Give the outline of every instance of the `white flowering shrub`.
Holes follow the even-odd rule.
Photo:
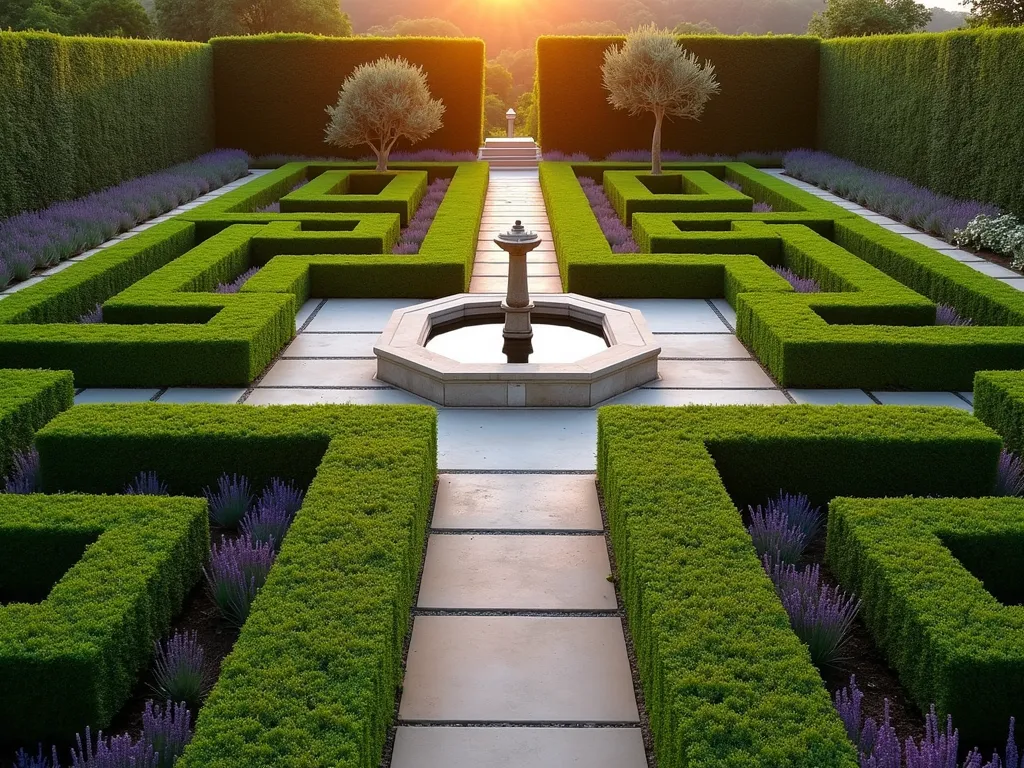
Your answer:
[[[1009,214],[996,216],[980,215],[975,218],[962,229],[955,232],[953,238],[955,244],[984,250],[1012,258],[1013,269],[1024,269],[1024,223],[1014,216]]]

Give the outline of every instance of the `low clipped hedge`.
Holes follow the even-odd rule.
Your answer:
[[[121,486],[142,468],[157,472],[174,493],[196,493],[224,472],[246,473],[257,487],[274,475],[312,484],[233,650],[222,665],[219,681],[199,714],[195,736],[178,765],[182,768],[311,764],[367,768],[379,765],[402,674],[403,648],[421,562],[436,471],[436,412],[429,407],[329,406],[303,407],[181,406],[150,404],[77,407],[54,420],[37,435],[46,491],[96,491]]]
[[[0,357],[8,366],[71,369],[79,386],[170,386],[175,385],[244,386],[254,379],[294,334],[295,297],[283,294],[225,295],[210,293],[219,281],[229,279],[249,267],[249,242],[260,227],[236,227],[198,244],[195,225],[176,219],[147,230],[6,299],[0,309]],[[79,325],[76,318],[99,302],[104,303],[104,323]]]
[[[70,407],[74,399],[74,389],[72,375],[65,371],[34,371],[7,369],[0,369],[0,484],[6,478],[12,467],[11,458],[16,451],[24,450],[31,442],[34,433],[60,412]]]
[[[819,39],[810,37],[770,37],[704,36],[679,38],[681,45],[702,59],[711,59],[723,91],[709,102],[701,121],[667,120],[663,128],[663,148],[691,154],[734,154],[756,151],[771,152],[816,145]],[[536,43],[540,142],[545,151],[580,152],[599,159],[615,151],[650,147],[654,126],[653,116],[631,117],[627,112],[611,108],[602,82],[601,67],[605,50],[624,41],[623,37],[541,36]]]
[[[350,212],[377,213],[399,213],[403,228],[408,225],[427,189],[427,173],[423,171],[397,171],[390,173],[378,173],[370,171],[327,171],[300,189],[290,193],[281,199],[280,205],[282,212],[317,212],[341,213]]]
[[[1019,454],[1024,452],[1024,373],[1017,371],[987,371],[978,373],[975,379],[973,400],[975,416],[999,433],[1010,450]]]
[[[735,190],[707,172],[696,171],[670,171],[658,176],[643,172],[623,171],[608,171],[604,173],[604,187],[609,200],[619,216],[628,227],[632,225],[634,212],[718,212],[749,213],[753,203],[750,198]]]
[[[241,148],[255,156],[270,154],[323,155],[354,158],[370,154],[367,147],[341,148],[325,143],[326,107],[335,105],[343,81],[359,65],[387,56],[402,57],[425,70],[432,97],[443,101],[446,108],[442,128],[414,146],[401,142],[395,149],[428,149],[475,152],[480,145],[483,128],[485,45],[480,39],[411,38],[329,38],[295,34],[279,34],[242,37],[216,38],[211,41],[214,64],[214,90],[217,118],[217,145]]]
[[[1024,153],[1024,135],[1016,128],[1024,122],[1024,80],[1018,75],[1024,65],[1024,29],[964,29],[942,34],[877,36],[823,41],[821,45],[819,120],[819,140],[815,146],[877,170],[903,177],[932,190],[961,198],[990,202],[1024,215],[1024,168],[1018,160]]]
[[[0,31],[0,146],[0,218],[72,198],[190,159],[214,148],[213,56],[209,46],[177,42],[65,37],[46,33]]]
[[[857,766],[857,758],[807,651],[789,628],[788,618],[760,564],[736,506],[762,502],[781,488],[806,493],[818,504],[842,494],[899,495],[909,494],[982,495],[993,486],[1000,447],[999,437],[971,416],[951,409],[793,406],[785,408],[727,407],[644,408],[615,406],[598,410],[598,473],[607,508],[611,539],[619,567],[621,591],[633,637],[659,765],[669,768],[694,765],[828,768]]]
[[[64,739],[86,727],[105,728],[129,698],[138,676],[150,662],[154,642],[167,630],[173,617],[199,579],[209,546],[208,516],[205,501],[198,499],[143,497],[0,495],[0,583],[14,588],[13,601],[0,608],[0,709],[5,732],[27,742],[45,739]]]
[[[843,587],[856,593],[862,599],[861,617],[912,699],[925,711],[933,702],[941,717],[951,714],[965,746],[998,744],[1004,739],[1007,720],[1024,715],[1021,687],[1024,682],[1024,597],[1020,577],[1024,562],[1024,501],[1015,498],[957,499],[862,499],[838,498],[829,507],[827,562]]]

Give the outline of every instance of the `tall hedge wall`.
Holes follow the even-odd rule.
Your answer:
[[[278,153],[317,156],[360,157],[371,153],[366,146],[344,150],[325,143],[326,106],[335,104],[343,81],[357,65],[386,56],[403,57],[412,63],[423,66],[432,95],[445,103],[444,127],[414,146],[401,139],[395,150],[438,149],[454,151],[475,151],[481,145],[485,51],[483,40],[420,38],[378,39],[329,38],[290,34],[248,37],[219,38],[212,41],[213,52],[218,146],[240,148],[254,155]]]
[[[940,192],[992,202],[1009,210],[1024,213],[1024,80],[1024,29],[999,29],[994,30],[847,39],[822,42],[819,118],[819,147],[872,168],[906,178]]]
[[[806,37],[685,37],[679,39],[685,48],[714,63],[722,92],[711,100],[701,121],[668,120],[664,126],[663,149],[692,153],[731,154],[752,151],[774,151],[815,145],[818,80],[819,39]],[[599,159],[617,150],[650,148],[654,124],[653,116],[630,117],[626,111],[614,110],[608,102],[600,70],[606,48],[622,42],[622,37],[542,37],[537,40],[539,99],[539,140],[545,151],[582,152]]]
[[[61,37],[53,34],[0,32],[0,218],[74,197],[186,160],[214,148],[214,120],[212,94],[213,53],[208,46],[173,42]]]

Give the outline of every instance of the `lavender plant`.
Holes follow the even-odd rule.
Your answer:
[[[437,179],[428,186],[427,192],[406,228],[402,231],[400,238],[392,250],[392,254],[413,254],[418,253],[451,183],[450,179]]]
[[[863,168],[849,161],[825,153],[808,150],[796,150],[785,154],[785,168],[789,175],[830,190],[836,194],[910,225],[950,239],[980,215],[994,216],[1000,213],[995,206],[974,201],[958,200],[915,185],[907,180]]]
[[[165,496],[169,495],[168,487],[160,480],[156,472],[150,471],[142,471],[125,487],[124,495],[138,495]]]
[[[755,202],[752,207],[752,213],[760,213],[764,214],[768,213],[772,213],[774,210],[772,205],[766,202]]]
[[[261,495],[259,502],[261,506],[280,509],[292,516],[298,512],[302,505],[304,498],[304,492],[292,483],[275,477],[271,479]]]
[[[235,540],[225,540],[212,548],[209,567],[204,571],[212,599],[218,607],[223,617],[234,626],[241,627],[245,621],[258,591],[264,584],[277,554],[272,546],[241,537]]]
[[[57,203],[43,210],[18,214],[0,222],[0,289],[13,280],[26,280],[35,269],[53,265],[96,246],[150,218],[161,214],[244,175],[248,167],[248,155],[236,150],[218,150],[167,170],[135,179],[72,201]]]
[[[84,745],[80,733],[76,738],[77,747],[71,750],[71,768],[162,768],[159,757],[152,747],[143,739],[136,741],[128,734],[104,738],[102,730],[98,734],[94,744],[88,725],[85,730],[85,738]]]
[[[184,703],[174,704],[169,701],[163,708],[151,701],[147,701],[144,710],[141,743],[157,754],[156,767],[161,768],[171,768],[182,754],[193,736],[191,712]]]
[[[822,291],[817,281],[812,278],[808,278],[802,277],[792,270],[786,267],[776,266],[771,268],[778,274],[788,281],[796,293],[816,293]]]
[[[751,537],[756,552],[760,555],[770,555],[786,563],[794,563],[799,561],[807,547],[807,538],[799,528],[789,522],[784,513],[778,510],[757,511],[751,512],[751,522],[747,530]]]
[[[241,273],[241,274],[233,280],[227,283],[218,283],[214,290],[214,293],[223,294],[237,294],[245,283],[259,272],[260,267],[253,267]]]
[[[820,580],[820,568],[817,564],[798,570],[794,565],[774,560],[765,554],[762,561],[790,618],[790,623],[795,633],[808,646],[813,662],[820,667],[834,665],[841,661],[841,654],[860,605],[859,600]]]
[[[953,306],[942,303],[937,305],[936,310],[936,325],[945,326],[970,326],[974,323],[970,318],[962,317]]]
[[[268,505],[261,501],[255,508],[249,511],[240,523],[240,532],[252,541],[273,546],[275,550],[279,550],[284,537],[294,518],[294,514],[279,506]]]
[[[575,162],[579,163],[586,162],[590,162],[591,158],[586,153],[578,152],[569,154],[556,150],[552,150],[543,152],[543,160],[549,162]],[[650,157],[649,151],[646,160],[649,161]]]
[[[15,756],[14,764],[14,768],[60,768],[56,747],[53,747],[51,755],[44,754],[41,743],[36,754],[27,753],[24,749],[19,749]]]
[[[153,690],[167,701],[187,704],[192,707],[198,707],[208,693],[214,682],[214,671],[203,647],[198,641],[198,633],[193,632],[176,632],[164,642],[155,642],[155,652],[153,678]]]
[[[95,324],[102,323],[103,321],[102,303],[97,303],[93,309],[79,317],[77,322],[80,324]]]
[[[12,459],[12,469],[5,482],[4,492],[14,494],[32,494],[41,490],[40,456],[34,446],[24,451],[15,453]]]
[[[993,496],[1008,496],[1017,497],[1024,496],[1024,463],[1017,455],[1004,449],[1001,452],[997,468],[997,478]]]
[[[253,497],[249,481],[245,476],[223,474],[218,480],[216,492],[206,487],[204,494],[208,502],[211,521],[226,528],[235,528],[253,505]]]
[[[639,248],[632,236],[632,232],[621,220],[613,208],[602,186],[588,176],[579,177],[579,182],[589,202],[600,227],[605,236],[615,253],[639,253]]]

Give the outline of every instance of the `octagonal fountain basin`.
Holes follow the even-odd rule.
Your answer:
[[[460,294],[395,311],[374,349],[377,360],[377,378],[442,405],[456,407],[590,407],[658,378],[657,362],[660,351],[640,311],[573,294],[534,295],[531,315],[534,337],[528,342],[510,342],[503,337],[504,296],[492,294]],[[529,363],[507,361],[521,359],[528,354]]]

